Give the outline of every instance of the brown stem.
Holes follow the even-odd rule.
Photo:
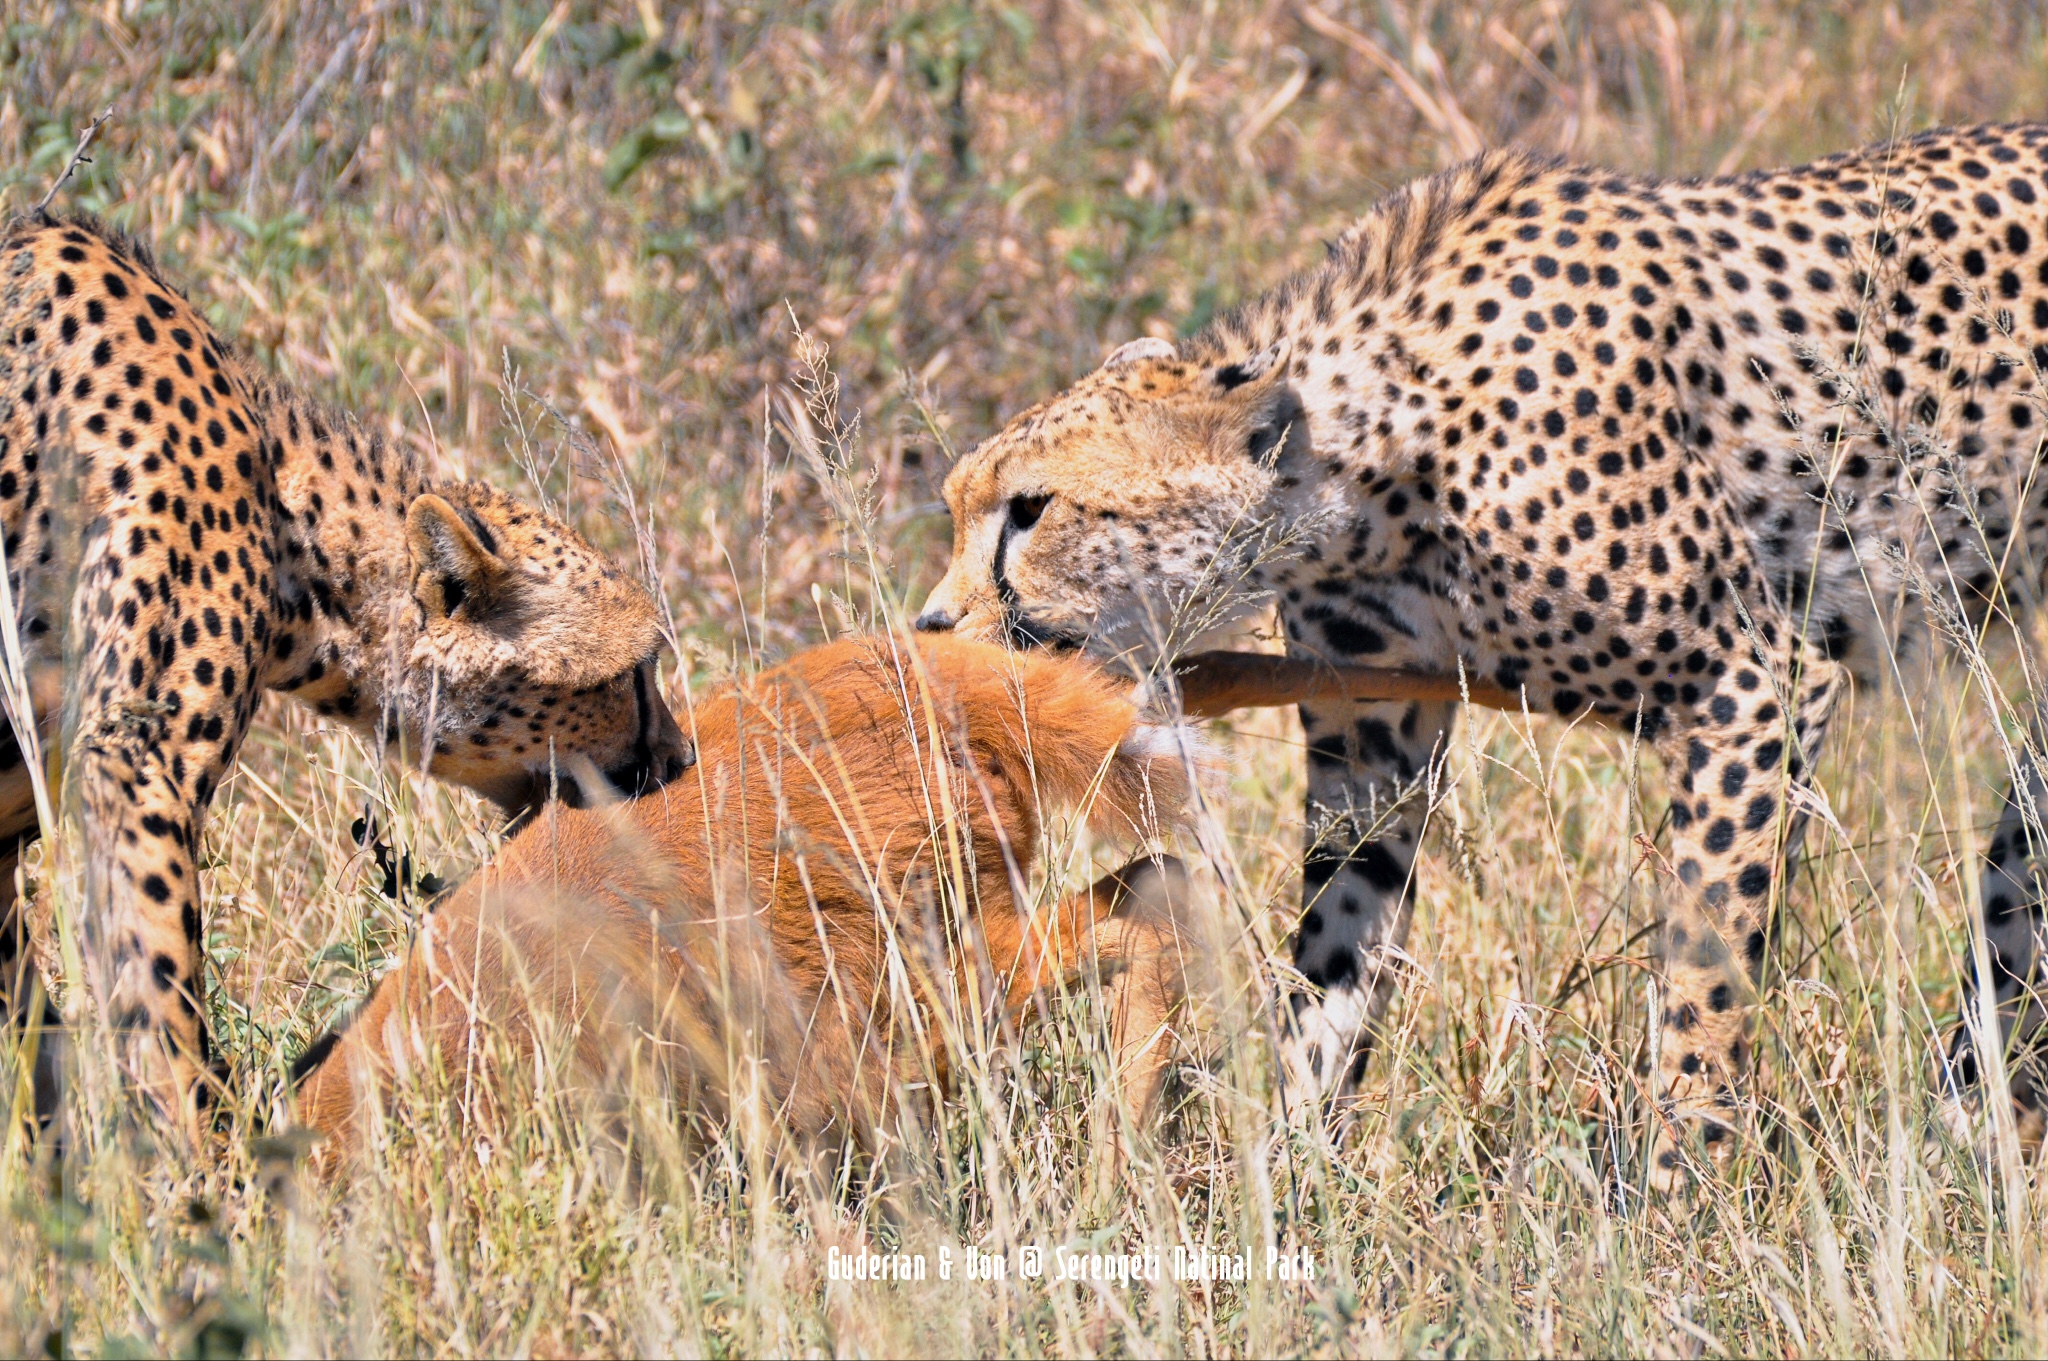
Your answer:
[[[1521,694],[1467,677],[1462,686],[1457,677],[1246,652],[1214,651],[1185,656],[1177,668],[1184,712],[1192,718],[1216,717],[1238,708],[1346,700],[1463,702],[1516,712],[1524,709]]]

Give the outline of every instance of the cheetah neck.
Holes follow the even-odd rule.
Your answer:
[[[277,581],[281,626],[272,644],[269,683],[326,714],[366,729],[373,725],[419,631],[418,612],[411,599],[405,509],[428,486],[415,461],[348,416],[325,409],[270,381],[259,384],[259,403],[270,431],[275,472]]]
[[[1423,284],[1443,269],[1471,266],[1470,245],[1456,233],[1457,221],[1484,197],[1512,192],[1545,173],[1545,162],[1512,151],[1496,152],[1390,194],[1330,245],[1328,258],[1215,321],[1189,343],[1184,356],[1202,365],[1240,362],[1279,346],[1308,420],[1308,450],[1279,468],[1270,512],[1279,520],[1331,526],[1332,537],[1305,546],[1310,562],[1338,551],[1353,572],[1366,575],[1399,572],[1419,555],[1441,551],[1448,540],[1436,496],[1445,451],[1462,443],[1463,397],[1452,391],[1456,358],[1445,335],[1445,318]],[[1384,534],[1359,536],[1361,522],[1390,507],[1399,523]],[[1273,585],[1274,570],[1261,570],[1260,584]],[[1284,576],[1299,564],[1292,560],[1276,569]]]
[[[1430,468],[1429,437],[1435,404],[1413,400],[1426,386],[1427,369],[1407,347],[1401,327],[1380,320],[1383,304],[1351,298],[1332,300],[1344,282],[1329,266],[1256,299],[1202,339],[1194,360],[1204,366],[1240,363],[1278,347],[1284,356],[1288,383],[1300,401],[1306,439],[1288,445],[1278,459],[1259,517],[1289,527],[1286,550],[1263,556],[1249,574],[1254,587],[1271,590],[1336,555],[1363,574],[1397,570],[1428,542],[1426,537],[1375,536],[1362,546],[1356,531],[1363,501],[1426,478]],[[1427,508],[1419,494],[1408,501],[1427,519]]]
[[[1400,346],[1374,342],[1375,335],[1390,339],[1405,331],[1417,337],[1440,328],[1419,287],[1441,261],[1460,250],[1456,229],[1482,199],[1527,187],[1549,171],[1550,162],[1520,150],[1493,150],[1436,175],[1401,187],[1377,202],[1327,247],[1327,258],[1214,321],[1188,344],[1191,356],[1242,357],[1283,339],[1294,342],[1298,376],[1333,365],[1356,366],[1358,353],[1386,353],[1390,363],[1399,359]],[[1323,346],[1334,338],[1338,348],[1326,353]]]

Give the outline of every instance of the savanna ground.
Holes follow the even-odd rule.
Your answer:
[[[978,1050],[930,1145],[857,1185],[811,1187],[777,1174],[774,1138],[747,1119],[627,1177],[534,1068],[529,1108],[484,1140],[452,1092],[406,1109],[371,1176],[333,1192],[292,1173],[272,1115],[284,1065],[391,961],[418,912],[350,836],[368,807],[417,867],[452,879],[490,856],[496,830],[478,803],[374,762],[357,741],[272,706],[216,807],[208,858],[214,1025],[242,1075],[225,1165],[203,1165],[81,1083],[80,1146],[57,1175],[12,1152],[0,1166],[0,1353],[1289,1353],[2037,1354],[2048,1341],[2047,1192],[2007,1161],[1983,1170],[1933,1129],[1930,1054],[1960,1005],[1958,960],[2013,717],[1958,661],[1924,695],[1859,697],[1819,781],[1834,814],[1815,821],[1764,1011],[1763,1108],[1785,1115],[1785,1157],[1676,1206],[1644,1206],[1641,1114],[1661,775],[1611,734],[1485,714],[1462,729],[1437,797],[1408,978],[1352,1128],[1334,1143],[1271,1117],[1267,1013],[1297,895],[1302,753],[1286,714],[1255,715],[1218,732],[1227,783],[1206,839],[1233,883],[1213,929],[1230,1033],[1181,1084],[1160,1153],[1103,1186],[1091,1013],[1063,1006],[1010,1056]],[[143,234],[217,324],[285,375],[456,469],[546,500],[653,577],[678,637],[671,695],[897,613],[934,579],[946,549],[937,489],[949,455],[1137,334],[1179,334],[1300,265],[1386,188],[1508,140],[1633,170],[1694,173],[1783,163],[1935,123],[2030,116],[2048,109],[2048,15],[2032,4],[1546,1],[1231,3],[466,4],[44,3],[0,2],[0,213],[38,200],[93,113],[115,109],[93,158],[60,198]],[[1308,1285],[826,1284],[825,1248],[1011,1249],[1305,1245],[1320,1267]],[[829,349],[845,430],[820,419],[799,332]],[[1079,882],[1092,847],[1055,828],[1057,878]],[[2022,667],[1994,648],[1992,670],[2023,695]],[[849,464],[837,487],[812,455],[820,445]]]

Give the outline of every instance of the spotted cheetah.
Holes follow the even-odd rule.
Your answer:
[[[197,1133],[214,1063],[202,1017],[200,850],[205,815],[267,689],[285,693],[514,812],[557,790],[578,801],[592,770],[623,790],[659,783],[685,768],[691,753],[654,684],[657,619],[648,595],[562,524],[482,484],[431,481],[410,454],[269,379],[224,342],[135,242],[94,222],[34,214],[0,227],[0,530],[44,746],[63,742],[85,829],[87,979],[118,1029],[134,1077]],[[0,741],[0,1001],[20,1020],[31,976],[12,875],[21,846],[38,831],[28,770],[13,732]]]
[[[1237,578],[1273,599],[1295,654],[1470,675],[1523,691],[1533,708],[1620,723],[1654,746],[1674,777],[1658,1079],[1662,1130],[1651,1176],[1680,1185],[1700,1152],[1724,1162],[1743,1123],[1749,1017],[1816,747],[1845,680],[1884,681],[1918,643],[2021,610],[2041,583],[2048,482],[2040,477],[2048,339],[2048,124],[1939,130],[1797,168],[1704,180],[1643,179],[1499,150],[1391,194],[1331,245],[1327,259],[1180,344],[1129,343],[1073,388],[1022,414],[955,466],[946,485],[955,552],[921,619],[922,627],[1114,653],[1156,647],[1171,616]],[[1389,998],[1388,957],[1408,932],[1426,775],[1446,746],[1449,704],[1306,705],[1309,826],[1296,962],[1318,994],[1295,999],[1285,1079],[1322,1097],[1352,1082]],[[2026,764],[1989,853],[1982,897],[1997,999],[2010,1033],[2042,957],[2043,915],[2026,868],[2038,848],[2041,775]],[[1968,1038],[1958,1038],[1953,1071],[1971,1078]]]

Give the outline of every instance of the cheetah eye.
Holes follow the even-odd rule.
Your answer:
[[[1009,523],[1018,530],[1028,530],[1036,524],[1043,514],[1051,499],[1049,495],[1041,494],[1032,495],[1018,494],[1009,499]]]

